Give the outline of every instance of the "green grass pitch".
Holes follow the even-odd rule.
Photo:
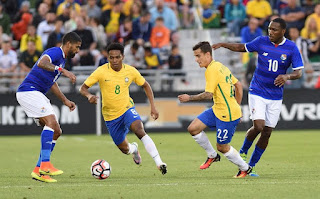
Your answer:
[[[44,183],[32,180],[30,174],[38,158],[40,140],[40,136],[0,136],[0,198],[91,198],[132,198],[136,199],[143,198],[165,198],[169,199],[184,198],[243,198],[247,199],[254,198],[320,198],[320,168],[319,164],[320,138],[320,131],[274,131],[266,151],[256,168],[260,178],[247,177],[243,179],[235,179],[231,177],[237,173],[237,167],[222,156],[221,162],[215,163],[207,170],[199,171],[199,166],[206,158],[206,153],[195,142],[188,133],[154,133],[150,134],[157,146],[163,160],[168,166],[168,173],[164,176],[157,170],[152,158],[148,155],[141,142],[131,133],[127,136],[130,142],[135,141],[139,144],[140,152],[142,156],[142,165],[138,166],[134,164],[131,156],[123,155],[113,143],[108,135],[99,136],[86,135],[62,136],[58,141],[51,160],[56,167],[64,171],[63,175],[54,177],[59,181],[55,183]],[[89,170],[91,163],[97,159],[105,159],[111,164],[112,170],[111,176],[105,180],[97,180],[92,177]],[[245,136],[244,132],[237,132],[231,143],[235,148],[239,149]],[[214,146],[216,142],[214,132],[208,132],[209,137]],[[252,154],[253,146],[248,153]]]

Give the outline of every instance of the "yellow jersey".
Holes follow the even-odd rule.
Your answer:
[[[233,121],[239,119],[242,115],[240,106],[237,102],[234,96],[234,84],[239,80],[233,76],[228,68],[221,63],[213,60],[207,68],[205,72],[206,86],[205,91],[208,92],[213,93],[213,100],[214,104],[212,107],[213,111],[218,119],[226,122]]]
[[[112,69],[108,62],[107,63],[97,68],[83,83],[89,87],[93,86],[97,81],[99,84],[102,96],[102,113],[105,121],[110,121],[115,119],[119,117],[125,113],[128,109],[134,106],[134,103],[132,99],[129,94],[129,87],[132,82],[135,82],[138,86],[142,86],[145,82],[144,78],[137,69],[129,65],[123,64],[121,70],[117,72]]]
[[[247,15],[251,15],[252,17],[259,18],[265,18],[271,15],[272,13],[272,9],[269,2],[265,0],[258,1],[256,0],[252,0],[248,2],[246,8]]]

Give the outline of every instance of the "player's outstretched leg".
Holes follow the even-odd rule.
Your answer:
[[[161,158],[157,149],[152,139],[146,133],[141,139],[141,140],[143,143],[147,152],[148,152],[155,162],[157,166],[157,167],[161,172],[162,174],[166,174],[167,172],[167,167],[166,163],[162,162]]]
[[[138,144],[135,142],[134,141],[131,145],[129,142],[129,153],[131,152],[130,149],[132,150],[133,160],[135,163],[135,164],[140,165],[142,160],[138,149]]]
[[[208,156],[206,161],[200,166],[200,169],[205,169],[209,168],[212,163],[220,161],[220,155],[214,150],[212,145],[209,140],[205,132],[203,131],[201,131],[201,132],[197,134],[192,136],[195,141],[207,152],[207,156]],[[190,130],[189,128],[188,130]]]

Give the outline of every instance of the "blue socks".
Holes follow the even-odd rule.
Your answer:
[[[249,164],[251,167],[254,167],[256,164],[260,159],[265,150],[266,149],[262,149],[257,146],[256,146],[254,151],[251,156],[251,158]]]
[[[37,164],[38,167],[40,167],[41,162],[49,162],[50,160],[51,151],[52,151],[55,144],[52,144],[53,134],[54,134],[54,130],[49,127],[45,126],[43,129],[41,136],[41,150],[39,158]]]
[[[37,164],[37,165],[35,166],[40,167],[41,161],[41,151],[40,153]],[[52,152],[56,144],[56,141],[58,140],[54,140],[52,141],[51,152]]]
[[[253,142],[248,140],[246,136],[245,139],[241,148],[239,152],[239,153],[243,153],[247,154],[249,149],[252,145]]]

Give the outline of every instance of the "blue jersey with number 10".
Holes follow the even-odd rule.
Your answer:
[[[41,58],[35,63],[35,64],[18,89],[17,92],[30,91],[39,91],[43,93],[45,95],[48,91],[61,75],[61,72],[55,71],[48,71],[39,67],[38,63]],[[50,60],[53,65],[59,66],[64,68],[65,62],[65,57],[64,53],[60,47],[54,47],[48,49],[42,53],[41,57],[44,56],[48,56]]]
[[[293,70],[304,68],[300,52],[294,42],[291,41],[284,38],[283,42],[278,45],[276,45],[270,41],[269,37],[265,36],[261,36],[250,42],[245,44],[245,47],[248,52],[258,52],[258,63],[253,76],[249,89],[249,93],[260,96],[266,99],[275,100],[281,100],[283,97],[283,87],[275,86],[274,81],[278,75],[285,74],[288,68],[292,66]]]

